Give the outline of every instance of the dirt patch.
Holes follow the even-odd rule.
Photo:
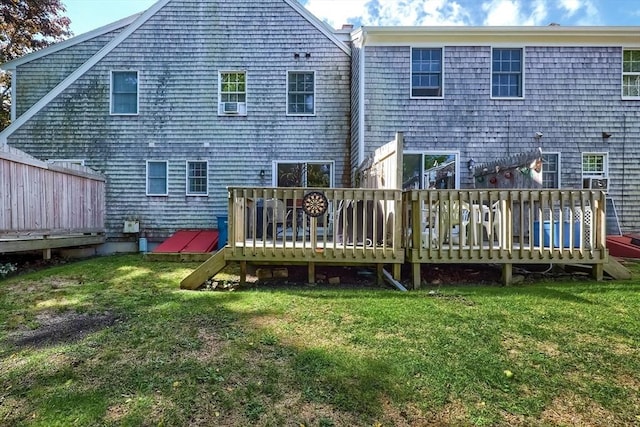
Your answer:
[[[90,333],[103,329],[112,325],[118,320],[118,317],[112,313],[108,312],[100,314],[82,314],[75,312],[54,313],[47,313],[41,314],[36,317],[36,321],[39,326],[31,330],[22,330],[9,335],[7,339],[8,343],[18,347],[41,347],[63,343],[73,342],[81,339]]]
[[[541,415],[541,420],[554,425],[577,425],[587,427],[594,426],[610,426],[621,425],[616,420],[616,416],[596,402],[570,392],[563,395],[559,396],[545,409]]]

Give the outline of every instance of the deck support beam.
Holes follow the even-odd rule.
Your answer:
[[[512,283],[513,273],[513,265],[508,263],[507,264],[503,264],[502,269],[502,279],[503,285],[507,286],[511,284]]]
[[[413,263],[411,264],[412,268],[412,272],[413,288],[415,290],[420,289],[421,285],[421,264],[419,263]]]
[[[393,266],[393,277],[396,281],[400,281],[401,279],[401,269],[402,265],[397,263],[394,263]]]
[[[240,284],[241,286],[246,284],[247,268],[247,262],[245,261],[241,261],[240,264]]]
[[[309,262],[308,265],[308,283],[310,284],[314,284],[316,280],[315,273],[315,263],[313,262]]]
[[[377,264],[376,265],[376,281],[377,285],[381,285],[383,282],[384,281],[383,272],[384,265],[379,263]]]
[[[604,277],[604,264],[602,263],[596,263],[598,264],[593,264],[592,268],[591,275],[594,279],[598,281],[602,281]]]

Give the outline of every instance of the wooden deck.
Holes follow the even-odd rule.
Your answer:
[[[503,279],[507,284],[511,279],[511,268],[513,264],[534,264],[547,263],[570,264],[590,264],[594,266],[593,273],[597,279],[602,279],[602,268],[607,259],[605,227],[605,195],[602,191],[575,190],[415,190],[404,193],[404,221],[407,239],[405,244],[408,262],[413,263],[413,287],[419,287],[419,265],[427,263],[497,263],[503,265]]]
[[[85,167],[71,164],[53,165],[38,160],[20,151],[5,145],[0,145],[0,253],[42,250],[45,258],[49,256],[51,249],[102,244],[105,240],[105,177]]]
[[[418,190],[408,191],[377,189],[243,188],[229,188],[229,240],[223,256],[217,258],[216,266],[222,268],[221,258],[227,261],[239,261],[245,270],[247,263],[308,264],[310,283],[314,280],[313,269],[315,264],[367,264],[379,266],[392,265],[395,280],[400,280],[400,267],[406,261],[412,264],[412,283],[414,288],[420,287],[420,265],[425,264],[448,263],[490,263],[503,265],[503,283],[510,283],[513,264],[589,264],[596,279],[602,279],[603,267],[608,257],[605,236],[605,196],[601,191],[573,190]],[[311,192],[319,192],[325,196],[328,204],[327,210],[317,217],[310,216],[303,207],[305,196]]]

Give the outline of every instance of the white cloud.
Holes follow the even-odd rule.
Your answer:
[[[305,7],[316,16],[336,28],[347,22],[359,22],[363,25],[384,26],[392,25],[401,26],[430,25],[469,25],[471,22],[469,13],[458,1],[446,0],[315,0],[307,0]]]
[[[492,0],[486,1],[482,4],[482,10],[487,14],[482,25],[497,26],[521,26],[546,25],[549,14],[547,0],[534,0],[525,2],[531,7],[525,11],[521,0]]]
[[[577,12],[582,6],[580,0],[560,0],[559,3],[560,3],[560,7],[566,10],[569,16],[571,16]]]
[[[334,28],[339,28],[343,25],[354,21],[354,18],[359,18],[365,10],[365,4],[368,0],[342,0],[338,2],[335,0],[308,0],[305,7],[318,18],[323,20]]]

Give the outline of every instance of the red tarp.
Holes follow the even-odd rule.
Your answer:
[[[218,230],[179,230],[153,250],[154,253],[205,253],[210,252],[217,247],[218,239]]]

